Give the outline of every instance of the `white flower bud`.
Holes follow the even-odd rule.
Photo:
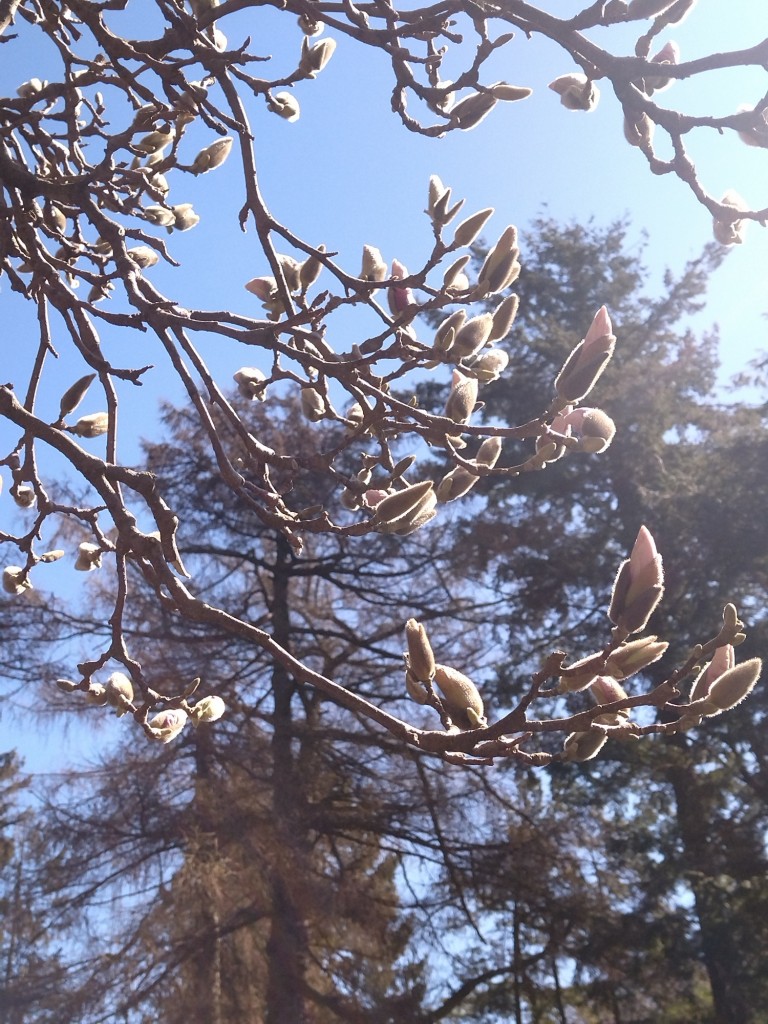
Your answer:
[[[107,412],[98,412],[81,417],[74,425],[65,428],[71,433],[84,438],[95,438],[108,432],[109,426],[109,417]]]
[[[10,565],[3,570],[2,581],[3,590],[7,593],[15,596],[19,596],[29,589],[33,589],[33,585],[26,574],[24,569],[18,566]]]
[[[233,138],[228,136],[215,141],[198,152],[191,166],[193,173],[202,174],[218,167],[225,162],[231,150],[233,143]]]
[[[79,545],[77,558],[75,562],[74,568],[79,571],[91,571],[101,567],[102,563],[102,556],[103,552],[99,545],[89,542],[83,542]]]
[[[219,720],[224,714],[226,710],[226,705],[223,699],[216,695],[203,697],[191,710],[190,715],[193,725],[197,726],[202,723],[207,723]]]
[[[172,741],[185,727],[190,717],[181,709],[169,709],[156,715],[148,721],[148,725],[154,738],[164,743]]]
[[[237,385],[239,394],[246,399],[264,401],[266,396],[265,375],[260,369],[252,367],[242,367],[232,376]]]
[[[295,122],[300,117],[300,107],[298,101],[292,93],[283,91],[273,94],[267,94],[266,99],[267,104],[270,110],[282,118],[290,122]]]

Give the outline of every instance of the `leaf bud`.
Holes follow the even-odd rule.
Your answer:
[[[468,729],[478,728],[486,724],[483,701],[477,688],[470,678],[457,670],[448,666],[437,664],[435,668],[434,681],[443,695],[445,708],[451,718],[459,728]]]

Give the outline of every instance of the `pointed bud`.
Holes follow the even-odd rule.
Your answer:
[[[60,419],[64,419],[68,415],[76,409],[85,396],[91,384],[97,375],[93,373],[82,377],[71,386],[62,396],[60,402]]]
[[[555,380],[555,389],[559,397],[569,403],[580,401],[589,393],[609,362],[615,348],[616,338],[611,332],[612,328],[607,311],[603,305],[595,316],[584,340],[572,351]]]
[[[533,90],[531,88],[511,85],[504,82],[499,82],[488,87],[491,94],[498,100],[509,102],[515,102],[527,98],[531,95]]]
[[[406,487],[386,496],[376,504],[373,520],[377,525],[396,525],[401,518],[421,508],[432,492],[432,481],[426,480]]]
[[[468,280],[466,275],[463,271],[470,259],[470,255],[465,255],[456,260],[446,271],[443,278],[443,289],[448,290],[458,291],[468,289]]]
[[[454,248],[462,247],[471,245],[480,233],[487,222],[494,212],[494,208],[486,208],[470,216],[460,223],[456,229],[453,242],[451,247]]]
[[[754,687],[761,673],[762,663],[760,658],[753,658],[737,665],[727,670],[714,680],[703,702],[707,706],[697,712],[705,717],[712,717],[736,706],[746,698]]]
[[[478,482],[479,477],[463,467],[458,466],[446,474],[439,483],[436,490],[436,496],[438,501],[443,503],[455,500],[467,494]]]
[[[452,386],[443,415],[459,424],[467,424],[477,402],[478,384],[476,379],[467,377],[458,371],[454,369]]]
[[[323,264],[320,259],[315,256],[310,256],[301,264],[299,275],[301,289],[302,293],[306,293],[309,288],[317,281],[323,269]],[[318,246],[318,252],[325,253],[325,245]]]
[[[610,621],[629,635],[644,628],[648,619],[663,595],[663,570],[661,557],[658,553],[652,536],[646,527],[642,525],[630,556],[620,567],[613,589],[608,615]]]
[[[420,681],[428,681],[433,678],[435,671],[435,657],[424,626],[416,620],[412,618],[406,622],[405,631],[408,650],[407,655],[407,664],[412,674]]]
[[[455,104],[451,109],[449,114],[450,120],[462,130],[468,130],[476,126],[491,112],[497,101],[491,93],[472,93]]]
[[[593,680],[589,687],[591,694],[597,705],[602,705],[625,699],[629,696],[622,686],[611,676],[600,675]],[[617,725],[629,717],[629,709],[625,708],[618,711],[601,714],[594,719],[595,724]]]
[[[407,311],[415,302],[413,291],[408,287],[400,287],[392,284],[387,290],[387,295],[390,311],[393,317],[398,317]],[[398,259],[392,261],[391,278],[396,281],[408,277],[408,270]]]
[[[493,322],[491,331],[488,338],[488,343],[506,338],[514,322],[519,306],[519,297],[513,294],[506,297],[499,305],[493,313]]]
[[[457,330],[451,352],[452,359],[456,361],[473,356],[483,348],[487,341],[493,325],[493,315],[489,313],[484,313],[469,319]]]
[[[433,344],[433,349],[437,352],[447,353],[452,349],[456,334],[466,322],[467,317],[465,309],[459,309],[446,318],[439,326],[436,332]]]
[[[668,642],[660,642],[657,637],[652,635],[622,644],[609,655],[605,665],[604,672],[618,680],[623,680],[646,668],[661,658],[669,646]]]
[[[429,701],[429,695],[425,687],[406,666],[405,679],[405,684],[408,695],[417,703],[424,706]]]
[[[446,710],[453,721],[459,728],[472,729],[486,725],[483,701],[474,683],[464,674],[450,667],[438,664],[435,668],[434,681],[443,695]]]
[[[201,149],[195,158],[191,166],[192,172],[197,175],[205,173],[222,165],[228,157],[234,141],[232,137],[224,137]]]
[[[732,644],[727,644],[716,649],[711,661],[707,664],[693,682],[690,695],[690,701],[693,702],[705,698],[709,691],[713,682],[722,674],[734,667],[735,663],[735,656]]]
[[[304,416],[312,422],[317,422],[323,419],[327,413],[326,405],[321,394],[317,389],[310,387],[304,387],[301,391],[301,406]]]
[[[365,245],[363,249],[362,265],[360,277],[363,281],[375,282],[383,281],[387,276],[387,265],[383,258],[379,249],[373,246]]]

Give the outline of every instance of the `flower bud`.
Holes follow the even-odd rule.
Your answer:
[[[109,429],[109,417],[107,412],[98,412],[81,417],[74,425],[66,428],[69,433],[85,438],[94,438],[107,433]]]
[[[555,380],[555,390],[562,400],[569,403],[580,401],[589,393],[607,365],[614,351],[616,339],[611,332],[611,321],[604,306],[596,315],[584,340],[572,351]]]
[[[192,172],[197,175],[205,173],[222,165],[230,153],[233,143],[233,137],[224,137],[201,149],[196,156],[191,166]]]
[[[556,417],[551,427],[559,432],[573,437],[578,443],[576,450],[586,453],[599,453],[604,451],[609,447],[617,429],[612,419],[600,409],[585,407],[581,407]]]
[[[29,579],[26,570],[18,566],[10,565],[3,570],[2,579],[3,590],[7,593],[15,596],[19,596],[28,590],[33,589],[33,585]]]
[[[55,684],[60,691],[67,693],[73,692],[78,688],[78,684],[71,680],[65,679],[58,679]]]
[[[452,122],[462,130],[468,130],[476,126],[491,112],[497,101],[491,93],[473,93],[457,102],[451,109],[449,115]]]
[[[668,41],[660,51],[650,58],[651,62],[661,64],[674,65],[678,63],[680,52],[679,46],[674,41]],[[648,76],[644,79],[643,90],[649,97],[655,92],[661,91],[667,88],[673,80],[669,76],[661,75],[656,76]]]
[[[424,625],[412,618],[406,622],[405,631],[408,650],[407,655],[407,666],[418,681],[427,681],[433,678],[435,671],[435,659]]]
[[[200,222],[200,218],[194,211],[192,204],[188,203],[175,205],[170,208],[173,216],[173,226],[177,229],[183,232],[189,230],[194,227]]]
[[[19,85],[16,91],[17,96],[23,99],[30,99],[35,97],[47,87],[48,81],[35,77]]]
[[[488,87],[490,93],[498,100],[509,102],[515,102],[526,98],[532,95],[532,88],[511,85],[504,82],[498,82]]]
[[[379,249],[373,246],[365,245],[363,249],[362,266],[360,276],[362,280],[371,282],[376,281],[383,281],[387,276],[387,265],[383,258]]]
[[[594,110],[598,104],[599,98],[599,91],[596,85],[586,75],[579,73],[574,73],[561,76],[550,83],[548,87],[559,95],[561,104],[570,110],[579,110],[590,112]]]
[[[506,338],[514,322],[517,312],[519,304],[519,297],[516,295],[509,295],[502,301],[493,313],[493,322],[491,331],[488,338],[488,343]]]
[[[241,396],[247,399],[252,400],[264,401],[266,395],[265,374],[257,368],[251,367],[241,367],[233,376],[234,381],[236,382],[238,391]]]
[[[320,259],[315,256],[309,256],[306,260],[301,263],[299,273],[300,290],[304,293],[317,281],[323,269],[323,264]],[[318,246],[318,252],[322,253],[326,252],[325,245]]]
[[[60,418],[62,419],[74,411],[83,399],[93,381],[96,377],[95,372],[82,377],[69,388],[65,392],[62,396],[60,402]]]
[[[425,705],[429,699],[429,695],[423,683],[420,682],[407,666],[406,668],[405,675],[405,683],[406,691],[411,698],[418,704]]]
[[[594,758],[603,747],[607,739],[607,733],[602,729],[593,727],[588,732],[577,732],[569,734],[564,743],[563,752],[565,760],[571,762],[583,762]]]
[[[86,698],[89,704],[96,707],[104,707],[108,704],[105,686],[100,684],[91,682],[86,693]]]
[[[264,276],[255,278],[247,282],[244,286],[246,290],[255,295],[265,303],[269,303],[273,301],[277,295],[277,287],[275,277]]]
[[[302,39],[301,58],[298,70],[306,77],[313,79],[327,64],[334,52],[337,44],[335,39],[327,37],[312,46],[309,42],[307,35]]]
[[[463,729],[474,729],[486,725],[483,701],[476,686],[466,675],[448,666],[437,664],[435,668],[434,681],[443,695],[445,708],[455,725]]]
[[[170,128],[166,131],[153,131],[131,145],[131,149],[137,153],[148,156],[152,155],[161,151],[173,141],[174,135],[174,130]]]
[[[467,320],[465,309],[459,309],[447,317],[439,326],[436,332],[433,344],[433,350],[436,352],[448,353],[452,349],[456,335]]]
[[[321,420],[325,417],[327,411],[325,403],[321,394],[317,389],[310,387],[304,387],[301,391],[301,406],[304,416],[312,422],[317,422]]]
[[[452,357],[455,361],[473,356],[483,348],[491,332],[493,321],[492,313],[484,313],[469,319],[457,330],[451,350]]]
[[[639,631],[644,628],[648,619],[660,600],[663,592],[663,575],[662,558],[658,553],[652,536],[646,527],[641,526],[630,557],[620,567],[614,584],[608,616],[617,627],[629,634]]]
[[[122,716],[129,710],[134,697],[133,685],[127,675],[118,671],[111,674],[104,688],[104,693],[107,703],[116,709],[118,716]]]
[[[712,684],[706,697],[708,703],[714,705],[717,711],[704,714],[709,716],[732,708],[741,703],[754,687],[760,675],[762,667],[761,659],[753,658],[731,668],[719,675]]]
[[[102,549],[99,545],[89,542],[83,542],[79,545],[77,558],[75,562],[74,568],[79,571],[91,571],[102,567]]]
[[[159,256],[157,252],[148,246],[136,246],[127,250],[128,255],[136,265],[142,269],[148,268],[157,264],[159,260]]]
[[[463,467],[458,466],[446,474],[441,480],[436,490],[436,494],[438,502],[447,502],[455,500],[467,494],[475,485],[478,481],[479,477]]]
[[[22,508],[29,508],[35,504],[36,498],[34,489],[30,486],[22,484],[11,488],[11,493],[14,500],[17,505]]]
[[[480,382],[486,384],[498,380],[501,374],[509,364],[509,356],[503,349],[493,349],[480,355],[472,362],[471,367],[472,372]]]
[[[655,126],[654,122],[642,111],[631,118],[625,115],[624,122],[624,134],[625,138],[630,145],[638,147],[645,145],[650,146],[652,142]]]
[[[216,695],[211,695],[203,698],[197,702],[191,710],[190,715],[191,720],[194,726],[219,720],[223,716],[226,711],[226,705],[223,699]]]
[[[705,698],[708,693],[713,682],[721,675],[735,666],[735,656],[732,644],[727,644],[716,649],[711,661],[706,665],[693,682],[690,695],[690,701],[693,702]]]
[[[406,487],[383,498],[376,504],[373,520],[380,532],[394,532],[403,528],[409,528],[422,512],[433,513],[436,499],[434,494],[432,481],[426,480]]]
[[[415,302],[414,294],[409,287],[400,287],[392,284],[387,291],[388,304],[393,317],[398,317],[409,309]],[[396,281],[408,277],[408,269],[396,259],[392,261],[391,278]]]
[[[477,401],[478,383],[476,379],[467,377],[455,369],[453,375],[452,387],[444,411],[444,416],[460,424],[468,423]]]
[[[458,225],[455,232],[452,248],[462,247],[471,245],[480,233],[488,220],[494,212],[494,208],[486,208],[467,218]]]
[[[184,728],[188,721],[188,714],[183,709],[169,709],[156,715],[148,721],[148,725],[154,738],[164,743],[172,741]]]
[[[292,93],[284,91],[265,95],[268,108],[282,118],[290,122],[296,122],[300,115],[300,107],[298,101]]]
[[[597,705],[608,704],[625,699],[629,696],[622,686],[611,676],[600,675],[593,680],[589,687],[592,696]],[[629,717],[629,709],[626,708],[600,715],[593,720],[597,725],[616,725],[621,724],[622,720]]]
[[[715,238],[721,245],[728,246],[736,244],[741,244],[744,240],[747,224],[745,220],[741,219],[729,220],[725,219],[721,220],[716,214],[713,220],[713,233]],[[744,210],[748,209],[746,202],[735,190],[727,190],[721,200],[721,205],[734,210]]]
[[[604,672],[618,680],[623,680],[646,668],[661,658],[669,646],[668,642],[661,642],[653,635],[624,643],[610,654],[605,665]]]

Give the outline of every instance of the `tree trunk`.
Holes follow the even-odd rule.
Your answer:
[[[293,751],[292,705],[296,684],[281,665],[275,664],[272,674],[274,709],[274,726],[272,740],[272,807],[276,846],[269,882],[271,890],[271,922],[267,948],[267,989],[266,1024],[311,1024],[313,1016],[307,1003],[305,977],[308,959],[308,934],[297,894],[306,873],[304,869],[306,842],[301,814],[300,781],[296,776]],[[289,584],[290,576],[290,549],[283,537],[278,537],[273,578],[273,594],[270,608],[275,639],[286,649],[290,648]]]

